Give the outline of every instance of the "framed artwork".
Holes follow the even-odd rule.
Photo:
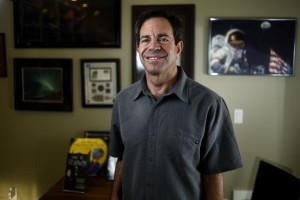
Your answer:
[[[120,27],[121,23],[121,0],[103,0],[99,1],[91,0],[84,0],[61,1],[45,0],[41,1],[35,0],[14,0],[13,3],[14,18],[15,48],[83,48],[116,47],[120,47],[120,39],[121,31]]]
[[[247,75],[270,76],[294,76],[295,52],[296,26],[296,19],[290,18],[277,18],[279,19],[267,18],[237,19],[229,18],[210,18],[209,21],[210,26],[208,50],[208,75]]]
[[[5,77],[7,76],[6,55],[5,39],[5,35],[4,33],[0,33],[0,77]]]
[[[51,111],[72,111],[73,107],[72,78],[72,59],[65,59],[27,58],[14,58],[14,83],[15,105],[15,110],[28,110]]]
[[[160,9],[167,10],[174,13],[181,19],[183,26],[184,31],[183,36],[184,48],[180,59],[178,64],[183,68],[188,77],[193,78],[194,76],[194,46],[195,24],[195,5],[184,4],[182,5],[152,5],[132,6],[132,33],[133,37],[132,42],[132,64],[133,68],[132,73],[132,82],[139,80],[144,71],[144,69],[140,61],[138,53],[136,51],[136,46],[134,30],[135,23],[139,16],[145,11],[151,9]]]
[[[81,64],[82,86],[82,107],[113,107],[113,100],[117,93],[120,89],[120,59],[81,59]]]

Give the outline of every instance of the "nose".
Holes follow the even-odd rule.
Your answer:
[[[160,50],[161,48],[161,44],[158,42],[160,41],[158,41],[154,39],[155,40],[151,40],[151,42],[149,44],[149,50],[155,51],[156,50]]]

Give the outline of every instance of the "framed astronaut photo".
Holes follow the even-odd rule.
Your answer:
[[[120,76],[119,71],[120,59],[81,59],[81,67],[82,73],[81,71],[82,81],[82,107],[113,107],[113,100],[120,88]]]
[[[294,76],[295,53],[296,19],[292,18],[271,19],[263,18],[244,19],[224,18],[209,18],[209,24],[210,28],[209,32],[208,57],[208,75],[247,75],[270,76]]]

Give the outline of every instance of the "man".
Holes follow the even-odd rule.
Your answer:
[[[222,98],[207,88],[187,77],[182,68],[175,64],[183,49],[182,32],[181,22],[175,16],[163,11],[151,11],[144,13],[136,22],[136,47],[145,70],[143,78],[118,94],[113,107],[111,133],[109,146],[111,155],[118,158],[111,200],[123,199],[124,200],[223,200],[223,183],[222,172],[238,168],[242,165],[228,110]]]

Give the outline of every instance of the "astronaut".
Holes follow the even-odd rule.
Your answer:
[[[245,41],[245,35],[241,30],[237,29],[232,29],[227,32],[222,43],[222,35],[217,35],[212,38],[212,45],[210,53],[210,69],[211,73],[224,74],[245,74],[249,73],[249,66],[248,61],[246,56]]]

